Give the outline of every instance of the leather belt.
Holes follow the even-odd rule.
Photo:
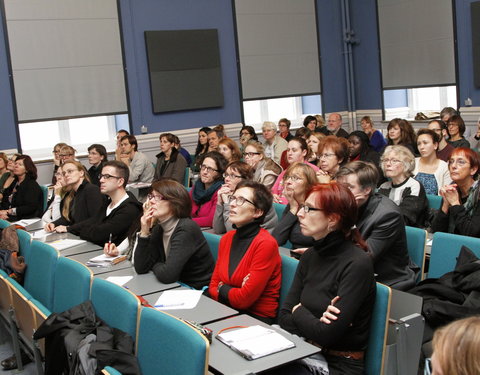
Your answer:
[[[363,360],[365,355],[365,351],[342,351],[330,350],[328,349],[323,351],[324,354],[335,356],[353,359],[356,360]]]

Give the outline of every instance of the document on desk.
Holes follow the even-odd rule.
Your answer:
[[[233,350],[248,360],[252,360],[295,347],[295,343],[289,340],[273,329],[258,325],[237,329],[233,331],[228,331],[217,335],[216,338],[228,346]]]
[[[47,243],[52,246],[56,249],[60,251],[71,247],[79,245],[86,242],[85,240],[75,239],[61,239],[50,242]]]
[[[131,280],[133,279],[133,276],[109,276],[111,277],[107,277],[106,280],[116,284],[120,286],[123,286]]]
[[[51,234],[43,229],[37,231],[31,232],[30,233],[33,239],[38,239],[43,238]]]
[[[154,305],[155,308],[161,310],[191,309],[195,308],[199,301],[202,294],[202,290],[167,290],[162,293]]]
[[[42,219],[36,218],[32,219],[25,219],[17,221],[12,223],[13,224],[19,225],[25,227],[30,225],[36,223]]]
[[[95,267],[109,267],[113,265],[117,264],[127,259],[128,258],[124,255],[120,255],[112,257],[108,255],[104,254],[102,254],[92,258],[86,262],[87,267],[88,266]]]

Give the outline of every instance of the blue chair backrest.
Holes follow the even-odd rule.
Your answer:
[[[0,220],[0,228],[3,229],[11,225],[11,223],[5,220],[1,219]]]
[[[386,341],[387,337],[390,311],[391,293],[391,289],[387,286],[376,282],[376,296],[373,310],[365,361],[365,373],[368,375],[379,375],[383,374],[385,358]]]
[[[43,212],[46,211],[48,202],[48,186],[44,185],[39,185],[42,191],[43,197]]]
[[[26,231],[19,229],[17,230],[17,234],[19,241],[19,251],[21,255],[25,257],[25,260],[27,264],[27,266],[30,260],[31,250],[32,239],[30,235]]]
[[[53,307],[53,292],[54,280],[58,258],[59,256],[58,251],[51,246],[45,243],[37,241],[32,241],[30,247],[31,253],[27,262],[27,266],[25,274],[24,287],[31,296],[42,304],[51,311]]]
[[[137,297],[128,290],[120,286],[99,278],[94,278],[92,285],[90,298],[94,307],[96,314],[111,327],[119,329],[131,335],[134,340],[136,336],[136,329],[139,306],[139,301]]]
[[[472,237],[440,232],[436,232],[433,237],[429,267],[428,278],[438,278],[446,273],[454,270],[456,263],[456,259],[460,252],[462,245],[466,246],[480,258],[480,238],[476,238]]]
[[[411,259],[416,265],[420,267],[420,273],[417,278],[417,282],[421,281],[423,276],[425,261],[425,249],[427,238],[427,232],[423,229],[407,226],[406,227],[406,232],[408,252]]]
[[[215,261],[217,260],[218,256],[218,250],[221,237],[220,235],[215,234],[208,232],[204,231],[202,232],[208,243],[211,252]]]
[[[184,187],[188,188],[190,185],[190,168],[186,166],[184,176],[184,181],[183,183]]]
[[[274,208],[278,218],[278,220],[281,220],[284,211],[287,205],[278,203],[273,203]]]
[[[208,341],[197,331],[190,326],[176,318],[166,313],[150,308],[142,308],[139,327],[139,333],[137,337],[137,356],[142,375],[176,374],[202,375],[207,373],[209,345]]]
[[[81,263],[69,258],[61,257],[58,260],[55,276],[54,287],[54,295],[53,312],[62,312],[71,308],[72,307],[84,302],[90,298],[90,293],[92,277],[93,274],[90,269]]]
[[[279,304],[279,309],[281,308],[287,296],[294,278],[299,261],[297,259],[281,254],[282,268],[282,276],[280,293]]]
[[[437,195],[427,194],[427,198],[429,207],[431,209],[436,209],[436,210],[440,209],[440,208],[442,204],[442,197]]]

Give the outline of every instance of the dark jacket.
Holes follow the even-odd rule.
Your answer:
[[[105,163],[101,163],[97,166],[93,166],[93,165],[88,169],[88,173],[92,184],[99,186],[100,186],[100,182],[98,176],[102,171],[103,165]]]
[[[16,208],[16,215],[9,215],[9,220],[14,221],[27,218],[41,217],[43,212],[43,193],[38,183],[27,175],[22,183],[16,186],[16,190],[13,194],[11,204],[9,201],[9,194],[5,193],[2,200],[2,209]],[[15,179],[12,183],[12,191],[18,180]]]
[[[111,202],[110,198],[104,204],[98,216],[93,217],[85,221],[79,223],[71,227],[70,232],[79,236],[83,239],[94,243],[102,247],[108,241],[111,234],[112,243],[118,246],[126,237],[133,222],[141,216],[142,212],[142,205],[130,192],[126,193],[130,196],[106,216],[106,211]]]
[[[292,249],[302,248],[309,247],[313,246],[314,241],[313,237],[305,236],[301,233],[300,223],[299,225],[298,217],[290,212],[290,207],[291,206],[287,205],[283,213],[281,218],[275,228],[272,232],[272,236],[276,239],[279,246],[285,245],[286,241],[290,241],[292,245]]]
[[[53,222],[56,226],[63,225],[70,226],[68,231],[75,231],[75,225],[93,217],[99,217],[105,198],[100,192],[99,187],[84,180],[75,193],[70,206],[70,220],[68,220],[63,216],[59,219]],[[62,211],[65,198],[61,201],[61,209]]]
[[[398,206],[388,198],[375,192],[369,199],[360,209],[357,223],[357,227],[368,245],[368,249],[372,253],[374,262],[374,269],[377,274],[376,280],[392,287],[400,289],[411,288],[415,282],[415,272],[408,266],[411,264],[408,252],[405,227],[403,216]]]
[[[187,163],[184,157],[180,154],[176,148],[172,148],[172,152],[168,161],[165,160],[165,154],[162,152],[156,155],[157,159],[156,167],[155,171],[154,180],[156,180],[162,177],[167,177],[175,180],[183,185],[184,181],[185,170],[187,166]],[[166,163],[162,174],[162,167],[164,163]]]

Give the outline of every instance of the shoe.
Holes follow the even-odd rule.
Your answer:
[[[0,364],[3,368],[3,370],[7,371],[10,370],[17,369],[18,366],[15,354],[1,361]],[[25,365],[32,362],[31,358],[22,350],[21,352],[21,356],[22,364]]]

